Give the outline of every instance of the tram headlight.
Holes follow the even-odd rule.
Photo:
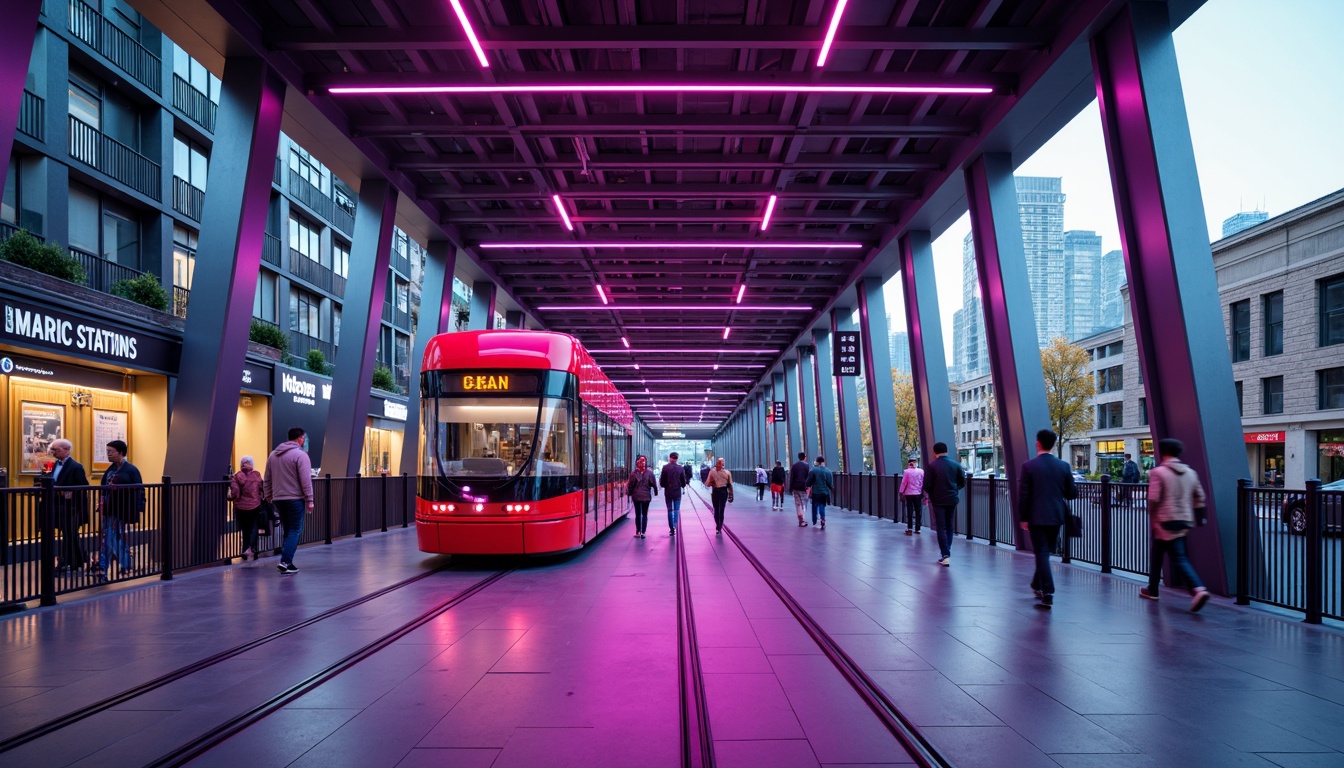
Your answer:
[[[526,512],[531,510],[530,509],[530,505],[523,505],[522,509]]]
[[[479,503],[475,505],[475,509],[478,513],[484,510],[484,504]]]
[[[448,512],[452,512],[455,511],[455,505],[451,504],[448,504],[446,508]]]

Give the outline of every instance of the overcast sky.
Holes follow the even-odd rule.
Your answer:
[[[1242,210],[1265,210],[1273,217],[1344,187],[1344,76],[1338,37],[1344,26],[1344,0],[1210,0],[1174,34],[1210,239],[1220,238],[1222,220]],[[1038,152],[1019,167],[1018,175],[1060,176],[1066,196],[1065,229],[1094,230],[1102,236],[1103,253],[1120,247],[1099,116],[1095,101]],[[961,306],[961,257],[963,237],[971,230],[965,215],[934,242],[939,299],[949,363],[951,356],[953,313]],[[887,285],[887,306],[897,329],[904,329],[904,312],[897,280]]]

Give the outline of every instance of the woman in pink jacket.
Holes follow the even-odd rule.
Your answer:
[[[905,534],[910,535],[921,533],[922,511],[921,505],[924,485],[924,471],[918,468],[915,458],[909,458],[905,472],[902,474],[898,493],[904,501],[905,520],[907,527]]]
[[[227,499],[234,501],[235,520],[242,535],[243,550],[241,558],[245,561],[254,556],[259,530],[267,522],[261,517],[263,476],[254,470],[254,457],[244,456],[240,461],[240,470],[231,477]]]

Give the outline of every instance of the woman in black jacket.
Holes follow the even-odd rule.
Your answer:
[[[657,495],[658,487],[655,476],[647,466],[647,459],[641,455],[636,459],[636,467],[629,477],[627,484],[627,492],[633,503],[635,510],[636,531],[635,536],[644,539],[647,526],[649,508],[652,497]]]

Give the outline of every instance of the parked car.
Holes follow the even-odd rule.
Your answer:
[[[1319,499],[1323,521],[1323,532],[1338,534],[1344,531],[1344,478],[1321,486],[1321,491],[1334,493],[1323,493]],[[1305,495],[1301,493],[1290,493],[1285,498],[1282,509],[1282,520],[1292,533],[1298,535],[1305,535],[1307,526],[1305,507]]]

